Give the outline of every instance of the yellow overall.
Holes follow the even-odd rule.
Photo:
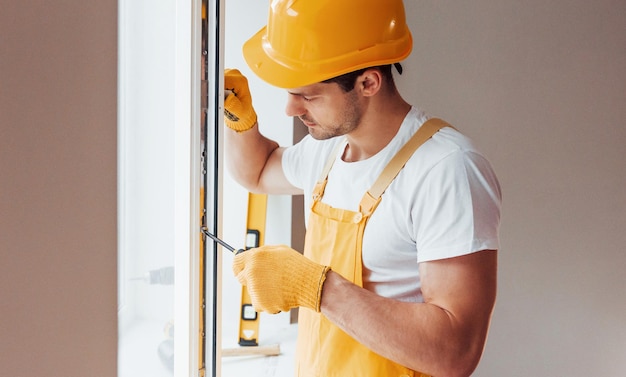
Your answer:
[[[362,288],[362,243],[365,226],[381,199],[382,194],[404,166],[416,149],[440,129],[449,125],[440,119],[431,119],[423,124],[418,131],[398,152],[387,165],[372,187],[362,198],[359,212],[335,208],[321,202],[328,176],[339,150],[332,153],[313,192],[313,201],[306,234],[304,252],[305,256],[321,264],[331,266],[331,269]],[[301,307],[299,317],[296,365],[296,375],[300,377],[348,377],[352,376],[367,377],[418,377],[427,375],[409,369],[373,352],[352,338],[332,323],[323,314]]]

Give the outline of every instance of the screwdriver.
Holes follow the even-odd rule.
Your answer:
[[[228,250],[236,255],[244,251],[244,249],[236,249],[227,243],[211,233],[208,230],[204,225],[201,229],[203,233],[209,237],[213,240],[221,245]]]

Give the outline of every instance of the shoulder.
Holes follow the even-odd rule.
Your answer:
[[[479,164],[483,169],[492,170],[489,162],[485,156],[476,145],[474,141],[452,125],[449,127],[444,127],[436,133],[415,152],[408,164],[416,164],[420,166],[422,171],[438,167],[441,164],[450,166],[461,163]],[[421,127],[425,121],[423,121],[417,128]]]
[[[490,162],[471,139],[453,127],[444,127],[418,149],[409,160],[395,183],[401,187],[414,187],[407,194],[413,197],[427,195],[430,199],[442,197],[445,192],[455,197],[460,195],[469,198],[479,196],[487,196],[498,203],[501,199],[501,192],[500,185]]]

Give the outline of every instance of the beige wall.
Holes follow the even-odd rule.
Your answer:
[[[0,14],[0,332],[0,375],[14,377],[31,376],[72,377],[117,375],[117,328],[116,159],[117,1],[88,2],[75,0],[56,2],[37,1],[3,1]]]
[[[439,1],[405,1],[415,40],[415,49],[405,65],[406,73],[400,81],[403,93],[419,106],[446,119],[474,138],[493,163],[501,181],[504,196],[499,295],[486,353],[476,376],[622,376],[626,375],[626,174],[626,2],[618,0],[530,1]]]
[[[415,37],[415,50],[406,64],[401,89],[413,103],[448,120],[473,137],[493,162],[501,180],[504,196],[499,296],[488,346],[476,376],[617,376],[626,375],[626,252],[626,168],[626,128],[626,4],[622,1],[484,1],[462,2],[446,0],[434,2],[407,1],[407,11]],[[69,2],[4,2],[0,16],[0,278],[1,320],[0,364],[4,376],[115,376],[116,364],[116,2]]]

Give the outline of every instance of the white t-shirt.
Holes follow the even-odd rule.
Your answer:
[[[448,258],[499,247],[498,231],[500,220],[501,193],[498,181],[489,163],[466,136],[447,126],[437,133],[417,150],[384,193],[381,201],[366,225],[363,242],[363,275],[364,287],[382,296],[413,302],[422,302],[418,266],[419,262]],[[377,154],[365,160],[354,162],[344,162],[339,154],[329,174],[328,181],[322,201],[334,207],[356,211],[363,195],[372,185],[388,162],[429,117],[413,106],[390,143]],[[346,143],[345,138],[339,137],[328,140],[315,140],[308,134],[301,142],[287,149],[283,155],[282,163],[285,175],[291,184],[304,190],[306,208],[310,209],[312,191],[330,154],[337,143]]]

